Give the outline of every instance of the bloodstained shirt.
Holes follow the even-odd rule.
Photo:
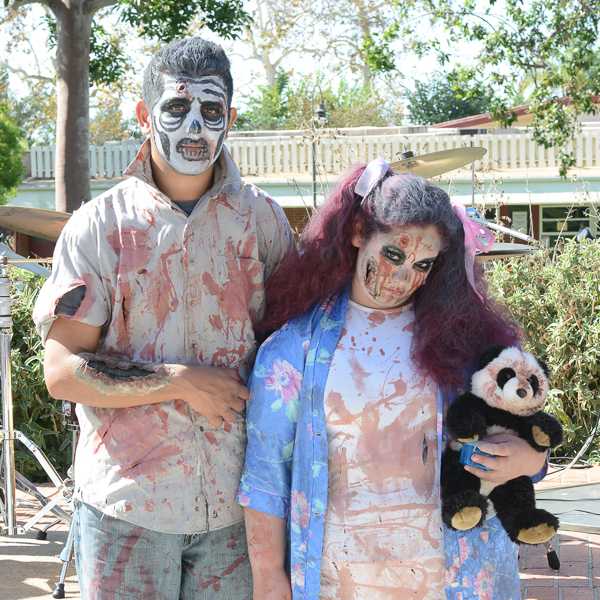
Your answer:
[[[52,274],[42,288],[33,316],[44,341],[64,295],[78,287],[85,290],[80,304],[60,315],[103,329],[97,352],[142,363],[182,363],[234,368],[245,378],[253,360],[256,347],[254,325],[262,316],[265,304],[264,283],[293,243],[290,228],[282,209],[258,188],[244,184],[226,148],[221,153],[213,187],[198,202],[189,216],[154,185],[147,140],[126,172],[126,180],[76,210],[62,232],[55,249]],[[77,415],[81,431],[75,466],[76,497],[109,515],[152,530],[170,533],[196,533],[226,527],[241,521],[242,513],[234,498],[242,467],[245,441],[244,421],[241,417],[230,427],[213,428],[184,401],[177,400],[129,408],[107,409],[77,404]]]

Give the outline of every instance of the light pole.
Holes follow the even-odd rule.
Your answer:
[[[317,208],[316,169],[316,156],[317,134],[317,127],[324,127],[327,123],[327,115],[324,103],[321,101],[313,116],[313,133],[311,142],[312,158],[312,184],[313,208]]]

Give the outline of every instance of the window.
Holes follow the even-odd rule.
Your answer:
[[[549,247],[553,247],[556,243],[559,237],[574,237],[583,227],[590,227],[594,235],[598,235],[598,209],[593,207],[571,206],[540,206],[541,214],[541,240]]]

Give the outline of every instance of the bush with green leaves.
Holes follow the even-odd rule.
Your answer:
[[[562,423],[565,433],[565,443],[556,453],[562,456],[574,456],[593,429],[600,412],[600,240],[578,242],[566,239],[559,252],[543,250],[530,257],[493,263],[487,272],[493,294],[505,304],[524,330],[527,338],[525,347],[534,354],[543,358],[549,366],[551,378],[548,408]],[[595,460],[600,460],[600,439],[596,438],[588,456]]]
[[[70,463],[71,452],[70,447],[71,435],[64,425],[61,408],[61,403],[49,397],[44,381],[43,370],[43,350],[41,340],[35,329],[32,319],[33,305],[44,279],[19,270],[12,273],[12,299],[13,335],[11,349],[12,386],[15,428],[23,433],[40,447],[63,477]],[[23,475],[35,481],[46,481],[47,476],[39,464],[20,442],[16,442],[16,467]]]
[[[15,194],[18,186],[24,175],[24,167],[22,162],[22,158],[24,151],[24,137],[22,132],[11,116],[6,105],[0,102],[0,204],[6,203],[9,198]]]

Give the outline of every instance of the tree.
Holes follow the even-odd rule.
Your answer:
[[[23,135],[16,123],[11,119],[7,106],[0,103],[0,204],[5,204],[10,197],[16,193],[16,190],[24,174],[24,170],[22,159],[24,150]]]
[[[10,18],[27,5],[35,3],[44,5],[50,10],[55,28],[56,58],[56,103],[57,107],[55,180],[56,184],[56,209],[72,211],[90,198],[89,167],[89,98],[90,76],[104,83],[110,83],[122,75],[123,53],[118,44],[106,44],[107,32],[93,19],[101,10],[117,11],[121,20],[139,31],[142,36],[168,41],[184,34],[191,21],[200,13],[206,26],[226,38],[235,38],[249,18],[242,8],[242,0],[190,0],[184,3],[177,0],[4,0],[6,18]]]
[[[134,131],[139,131],[139,127],[134,127],[133,123],[134,119],[125,120],[121,108],[121,96],[113,90],[103,87],[95,89],[94,98],[95,102],[94,115],[91,119],[89,128],[90,132],[90,143],[96,145],[102,145],[107,142],[112,141],[118,141],[130,139],[139,135],[134,135]]]
[[[581,114],[598,112],[597,98],[600,94],[600,63],[598,59],[599,41],[600,6],[597,0],[505,0],[501,5],[494,0],[423,0],[422,4],[434,21],[443,24],[453,40],[468,40],[480,45],[479,67],[498,92],[492,113],[507,125],[514,119],[508,101],[514,93],[514,82],[526,79],[532,82],[527,101],[533,117],[532,125],[534,139],[543,146],[558,148],[561,163],[560,172],[563,177],[575,161],[570,143],[578,129],[578,118]],[[393,0],[397,10],[404,10],[400,0]]]
[[[247,55],[249,59],[258,60],[264,70],[268,86],[275,86],[277,74],[285,60],[294,55],[308,56],[315,53],[316,49],[312,44],[316,19],[315,7],[318,6],[316,2],[307,3],[301,0],[252,0],[248,7],[253,17],[251,22],[244,29],[241,39],[248,51]]]
[[[418,0],[404,0],[395,4],[387,0],[321,0],[321,7],[319,16],[317,33],[320,39],[327,40],[327,51],[332,53],[342,72],[350,71],[359,75],[364,88],[374,84],[376,75],[387,71],[396,70],[395,57],[400,54],[397,41],[401,41],[405,49],[412,47],[414,36],[414,22],[411,26],[407,25],[412,12],[418,4]],[[392,49],[391,44],[395,40],[397,46]]]
[[[290,74],[307,74],[303,67],[294,65],[291,59],[300,57],[306,66],[312,66],[311,58],[318,62],[320,69],[340,76],[347,81],[360,81],[364,87],[371,87],[380,71],[379,66],[392,60],[391,38],[387,28],[398,15],[398,11],[391,11],[389,0],[316,0],[309,2],[298,0],[249,0],[247,7],[253,18],[252,23],[248,24],[236,49],[246,59],[260,63],[268,86],[274,86],[278,71],[283,70]],[[417,0],[404,0],[402,12],[408,17]],[[407,41],[413,37],[404,31],[403,40]]]
[[[56,114],[55,81],[51,74],[44,72],[35,49],[31,41],[32,27],[27,27],[21,22],[12,27],[9,33],[11,44],[6,53],[19,51],[32,57],[32,70],[27,71],[21,66],[14,65],[6,58],[0,65],[0,102],[4,102],[11,117],[18,124],[25,135],[28,145],[34,144],[49,145],[54,143]],[[27,84],[28,92],[26,96],[19,98],[12,92],[9,77],[11,73],[19,77],[20,82]]]
[[[329,127],[384,126],[398,119],[399,115],[390,110],[391,102],[385,101],[373,87],[366,87],[359,84],[352,85],[343,80],[335,87],[321,76],[302,78],[294,82],[284,71],[278,71],[274,86],[259,86],[257,93],[249,99],[248,108],[240,113],[237,128],[246,130],[261,129],[310,129],[315,110],[321,102],[325,105]]]
[[[434,73],[430,79],[415,82],[415,87],[413,91],[407,93],[408,107],[411,122],[422,125],[428,125],[467,116],[488,112],[493,106],[493,95],[476,76],[472,69],[456,69],[448,73],[440,72]]]

